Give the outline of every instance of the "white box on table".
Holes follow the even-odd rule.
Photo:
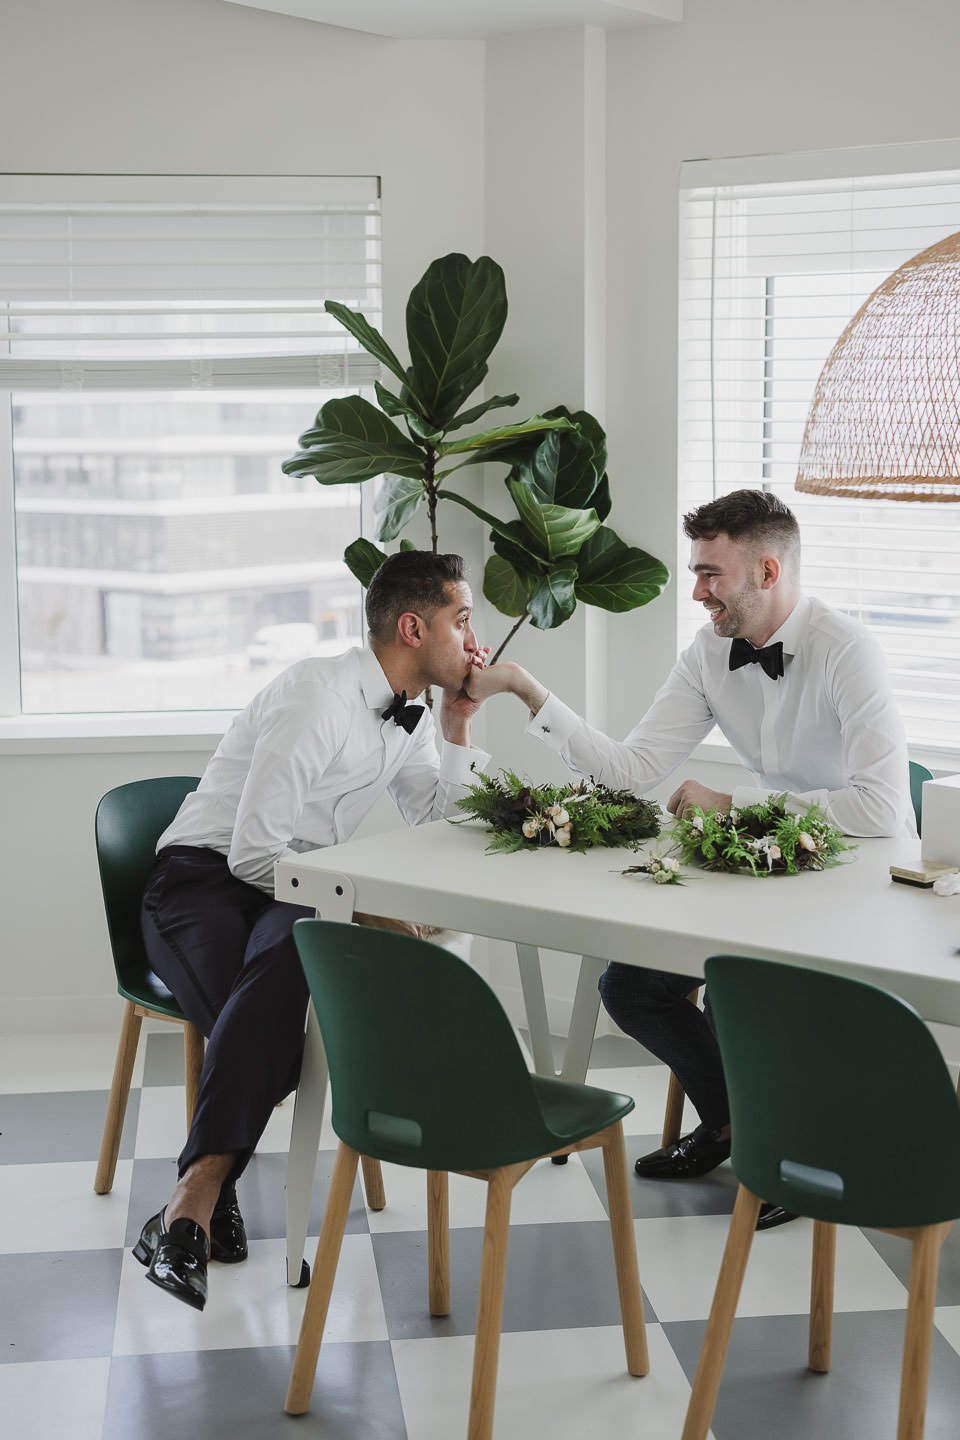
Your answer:
[[[922,860],[960,866],[960,774],[924,781],[922,789],[922,829],[921,854]]]

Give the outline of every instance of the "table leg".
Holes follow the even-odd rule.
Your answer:
[[[555,1077],[557,1073],[554,1060],[546,1006],[539,949],[535,946],[517,943],[516,947],[522,990],[536,1073],[545,1076]]]

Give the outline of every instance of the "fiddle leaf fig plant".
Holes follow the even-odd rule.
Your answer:
[[[411,293],[406,310],[408,367],[362,314],[331,300],[324,307],[399,384],[374,386],[379,408],[358,395],[329,400],[318,412],[313,425],[300,436],[298,452],[282,464],[285,474],[314,477],[322,484],[354,483],[384,476],[374,504],[377,541],[392,542],[424,507],[433,551],[438,550],[437,511],[440,500],[456,503],[488,525],[493,552],[485,567],[483,593],[495,608],[516,622],[492,660],[527,619],[540,630],[554,628],[570,617],[579,601],[611,611],[627,611],[655,599],[670,578],[666,567],[643,550],[626,544],[605,522],[611,508],[604,430],[591,414],[558,406],[541,415],[464,435],[456,434],[493,411],[517,405],[517,394],[497,395],[465,409],[461,408],[486,377],[489,357],[501,337],[508,311],[503,270],[491,259],[452,254],[433,261]],[[506,518],[490,513],[450,483],[466,467],[497,462],[506,466],[505,493],[511,512]],[[365,586],[386,555],[369,540],[357,539],[343,555],[352,573]],[[400,548],[417,548],[402,538]]]

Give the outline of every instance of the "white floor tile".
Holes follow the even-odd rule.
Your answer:
[[[511,1224],[605,1220],[606,1212],[578,1156],[573,1155],[565,1167],[555,1167],[547,1161],[538,1164],[513,1188],[511,1204]],[[387,1205],[382,1212],[367,1212],[371,1232],[378,1233],[426,1229],[426,1176],[423,1171],[385,1164],[383,1168]],[[487,1186],[481,1181],[458,1175],[450,1175],[450,1224],[452,1228],[484,1225]]]
[[[709,1312],[730,1221],[726,1215],[635,1220],[641,1281],[660,1321],[705,1318]],[[755,1236],[737,1310],[738,1315],[805,1314],[809,1309],[812,1222],[802,1219]],[[906,1304],[906,1290],[859,1230],[842,1226],[838,1232],[835,1309],[839,1311],[898,1309]]]
[[[501,1338],[495,1418],[496,1440],[530,1440],[534,1436],[557,1440],[582,1440],[586,1437],[639,1437],[643,1440],[678,1440],[689,1395],[687,1379],[659,1326],[649,1326],[650,1373],[639,1379],[626,1374],[621,1330],[615,1327],[505,1334]],[[447,1440],[466,1433],[473,1351],[473,1337],[394,1341],[392,1345],[409,1440]]]
[[[133,1162],[120,1160],[117,1165],[113,1190],[107,1195],[96,1195],[93,1190],[95,1165],[93,1161],[4,1166],[0,1172],[0,1247],[4,1253],[17,1253],[120,1248],[124,1242]]]
[[[109,1357],[84,1360],[72,1360],[0,1365],[0,1414],[5,1435],[25,1440],[100,1440],[103,1423],[110,1366]]]
[[[144,1269],[127,1252],[123,1261],[114,1348],[114,1354],[144,1354],[296,1344],[307,1292],[288,1288],[285,1282],[285,1241],[273,1240],[251,1243],[248,1261],[233,1267],[210,1265],[210,1297],[202,1314],[168,1296],[147,1281]],[[344,1240],[336,1282],[330,1305],[324,1342],[386,1340],[387,1330],[369,1235],[347,1235]],[[307,1253],[312,1263],[317,1237],[308,1239]]]
[[[665,1104],[670,1071],[663,1065],[642,1065],[622,1068],[614,1067],[588,1071],[587,1082],[609,1090],[630,1095],[635,1101],[635,1109],[623,1119],[624,1132],[628,1135],[659,1135],[662,1130]],[[683,1111],[682,1133],[692,1130],[699,1122],[699,1115],[688,1100]]]
[[[81,1034],[17,1036],[4,1036],[0,1045],[0,1093],[31,1093],[61,1091],[71,1092],[110,1089],[123,1009],[118,997],[116,1030],[107,1034]],[[142,1038],[135,1063],[132,1085],[139,1086],[142,1078],[145,1044]]]

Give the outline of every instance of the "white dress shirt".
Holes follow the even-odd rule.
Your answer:
[[[787,793],[788,808],[796,812],[815,802],[844,833],[861,837],[916,833],[910,799],[906,743],[884,659],[874,641],[860,625],[816,599],[802,598],[768,644],[783,641],[785,674],[772,680],[757,663],[729,671],[730,640],[716,636],[708,622],[681,656],[647,712],[622,743],[593,728],[552,694],[527,728],[557,752],[573,771],[611,786],[644,793],[676,769],[716,724],[755,783],[736,787],[732,799],[734,807],[761,803],[773,794]]]
[[[476,778],[469,767],[485,768],[491,758],[484,752],[443,741],[438,753],[436,725],[427,709],[412,733],[380,715],[394,696],[378,660],[369,649],[353,649],[334,659],[308,659],[293,665],[260,691],[234,720],[206,768],[198,789],[187,797],[156,848],[177,844],[210,848],[225,855],[234,876],[273,894],[273,863],[286,852],[324,847],[347,840],[382,793],[388,792],[410,825],[455,814],[455,801]]]

